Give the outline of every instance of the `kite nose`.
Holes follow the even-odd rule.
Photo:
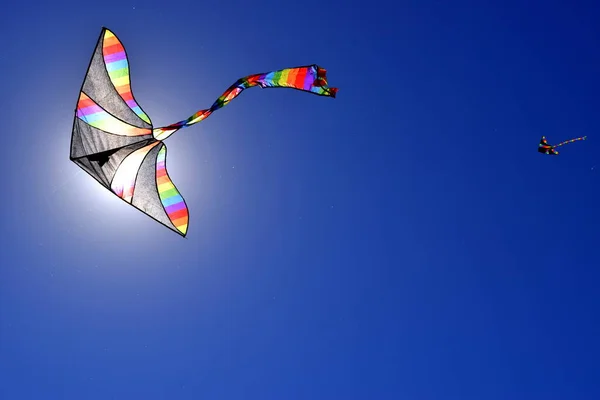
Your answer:
[[[153,135],[155,139],[162,141],[166,139],[178,130],[178,129],[157,128],[156,128],[154,129],[153,130]]]

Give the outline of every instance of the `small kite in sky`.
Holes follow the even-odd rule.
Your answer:
[[[187,235],[189,215],[186,203],[172,182],[166,170],[166,147],[162,141],[178,130],[198,123],[233,100],[245,89],[257,86],[264,88],[291,88],[319,95],[335,98],[338,89],[327,87],[326,70],[316,65],[298,67],[251,75],[240,79],[227,89],[209,109],[200,110],[187,119],[164,127],[154,128],[151,120],[135,100],[131,90],[128,59],[122,43],[110,30],[103,27],[80,91],[76,109],[71,140],[70,159],[118,197],[182,236]]]
[[[554,149],[556,148],[573,142],[582,140],[586,140],[587,136],[571,139],[563,142],[556,145],[549,145],[545,137],[546,136],[542,136],[538,148],[538,152],[548,155],[557,155],[560,153]]]

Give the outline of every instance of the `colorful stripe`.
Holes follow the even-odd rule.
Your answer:
[[[187,207],[182,197],[170,179],[166,169],[166,146],[163,146],[160,150],[157,156],[156,171],[157,186],[161,202],[169,218],[178,231],[185,235],[187,231],[189,215]]]
[[[103,109],[83,92],[81,91],[76,112],[78,118],[90,125],[109,133],[122,136],[136,136],[147,135],[151,133],[150,129],[136,127],[125,122],[117,118]]]
[[[248,76],[240,79],[219,97],[211,107],[210,109],[200,110],[187,119],[165,127],[157,128],[153,130],[154,137],[159,140],[163,140],[181,128],[188,127],[205,119],[213,112],[223,107],[239,95],[244,90],[251,87],[258,86],[265,88],[291,88],[309,92],[323,96],[327,96],[335,98],[338,91],[338,88],[331,88],[327,86],[326,70],[316,65],[299,67]]]
[[[143,120],[151,125],[151,121],[134,99],[132,94],[130,82],[129,67],[127,58],[124,47],[117,37],[112,32],[107,29],[104,34],[103,47],[103,55],[106,68],[112,83],[121,97],[134,112]]]
[[[150,150],[160,142],[154,140],[154,142],[129,154],[119,165],[111,183],[111,190],[118,196],[130,204],[133,197],[138,172],[146,156]]]

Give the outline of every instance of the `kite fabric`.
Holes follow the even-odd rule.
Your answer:
[[[182,236],[187,236],[189,217],[187,204],[171,180],[166,168],[166,146],[162,141],[178,130],[198,123],[233,100],[245,89],[257,86],[264,88],[291,88],[323,96],[335,98],[338,89],[327,87],[326,70],[316,65],[298,67],[252,75],[240,79],[222,94],[209,109],[200,110],[187,119],[164,127],[154,128],[150,118],[135,100],[131,89],[128,57],[122,44],[115,34],[103,27],[80,90],[75,115],[71,140],[70,159],[107,189],[126,202]]]
[[[582,140],[586,140],[587,136],[571,139],[560,143],[556,145],[549,145],[545,136],[542,136],[538,148],[538,152],[543,154],[550,155],[557,155],[560,153],[554,149],[558,147],[571,143]]]

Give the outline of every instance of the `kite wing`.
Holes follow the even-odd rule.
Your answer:
[[[153,127],[150,119],[138,104],[131,91],[128,60],[122,44],[112,32],[103,28],[85,77],[79,96],[72,130],[70,159],[94,178],[103,186],[125,201],[164,225],[183,236],[187,234],[188,210],[185,202],[169,178],[165,167],[166,149],[165,145],[153,136]]]

